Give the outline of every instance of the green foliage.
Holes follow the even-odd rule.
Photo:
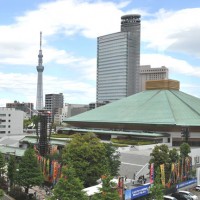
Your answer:
[[[5,160],[3,155],[0,151],[0,179],[5,172]]]
[[[55,200],[59,199],[66,200],[75,200],[79,199],[84,200],[88,200],[88,198],[82,190],[83,189],[83,185],[79,178],[77,178],[75,174],[75,170],[71,167],[66,167],[66,166],[62,168],[62,178],[60,178],[53,191],[53,196],[49,199],[51,200]]]
[[[108,160],[108,162],[110,170],[109,172],[111,176],[117,176],[118,174],[119,168],[121,163],[119,159],[120,159],[120,153],[118,152],[116,147],[115,147],[110,143],[106,143],[104,144],[106,148],[106,152]]]
[[[158,167],[156,170],[156,177],[153,184],[150,189],[150,193],[151,199],[157,199],[155,200],[159,199],[157,200],[163,200],[163,194],[164,196],[163,190],[164,188],[162,184],[161,183],[161,179],[160,170]]]
[[[19,164],[19,168],[17,172],[16,173],[16,182],[21,186],[25,188],[25,192],[28,193],[29,188],[33,187],[31,186],[41,185],[44,180],[43,175],[37,162],[36,154],[35,153],[33,149],[30,148],[25,151],[24,155],[21,160]]]
[[[1,200],[4,195],[4,192],[1,188],[0,191],[0,198]]]
[[[112,177],[110,176],[104,176],[106,177],[102,179],[102,188],[100,188],[101,193],[97,194],[95,194],[92,198],[92,200],[120,200],[120,198],[117,190],[116,183],[114,183],[111,181]]]
[[[62,134],[51,134],[51,137],[54,138],[73,138],[74,136],[75,135]]]
[[[37,128],[39,120],[40,120],[40,116],[36,115],[33,115],[31,119],[31,120],[35,126],[35,128]]]
[[[11,155],[10,154],[10,158],[8,164],[8,168],[7,175],[9,179],[10,183],[11,188],[12,187],[15,179],[16,169],[16,163],[15,156]]]
[[[174,163],[178,161],[180,157],[177,149],[175,148],[171,149],[173,150],[169,150],[169,158],[172,164],[173,163]]]
[[[121,144],[113,143],[112,145],[115,147],[127,147],[129,146],[125,144]]]
[[[128,139],[114,138],[113,138],[110,140],[114,143],[120,144],[135,145],[145,145],[154,144],[155,142],[156,141],[142,140],[138,140],[134,139],[134,140],[130,138]]]
[[[166,180],[168,180],[171,172],[171,162],[169,154],[169,149],[167,145],[163,144],[164,145],[156,145],[152,151],[151,156],[150,162],[148,163],[154,163],[154,169],[155,169],[159,168],[161,164],[164,164],[165,166],[165,176]],[[155,175],[156,177],[156,174]]]
[[[106,148],[104,144],[100,142],[100,140],[92,133],[88,133],[83,135],[77,134],[76,134],[69,144],[63,149],[63,162],[67,164],[68,166],[70,163],[75,170],[76,174],[84,184],[85,188],[96,184],[96,180],[100,178],[102,174],[106,174],[110,171],[109,162],[107,157]]]
[[[161,164],[164,164],[169,163],[169,149],[167,145],[164,144],[159,146],[157,144],[152,151],[153,152],[149,155],[151,156],[150,163],[154,163],[154,166],[156,170],[159,166],[160,167]]]
[[[32,120],[30,119],[25,119],[23,125],[24,128],[27,128],[32,122]]]
[[[184,142],[184,144],[183,142],[180,146],[180,156],[184,158],[189,156],[189,154],[191,151],[190,145],[189,144]]]

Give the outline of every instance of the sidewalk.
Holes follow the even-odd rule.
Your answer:
[[[42,200],[46,199],[44,198],[48,196],[47,195],[45,189],[38,186],[36,186],[34,187],[30,189],[29,188],[29,193],[30,193],[34,194],[36,191],[36,196],[38,200]]]

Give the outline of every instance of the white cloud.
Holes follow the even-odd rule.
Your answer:
[[[12,73],[8,74],[0,73],[0,86],[1,84],[0,90],[2,94],[6,92],[6,95],[11,98],[1,98],[0,101],[0,106],[5,106],[6,101],[7,102],[12,102],[15,100],[17,100],[21,102],[34,102],[35,105],[36,98],[37,74],[14,74]],[[44,97],[43,97],[45,100],[45,94],[52,93],[63,93],[65,97],[65,102],[74,103],[79,103],[75,101],[78,101],[84,103],[93,102],[95,99],[95,86],[85,83],[85,82],[62,79],[61,79],[57,77],[49,76],[45,76],[43,77],[44,81],[43,89]]]
[[[177,59],[167,55],[157,54],[141,54],[141,65],[145,65],[149,64],[153,67],[158,67],[165,66],[170,69],[170,73],[177,73],[192,76],[196,77],[200,77],[200,66],[194,66],[190,64],[186,61],[185,60]]]
[[[134,9],[123,11],[131,1],[122,1],[117,3],[106,1],[96,1],[98,2],[75,0],[59,0],[42,4],[35,10],[25,12],[23,16],[18,16],[13,24],[0,26],[0,65],[5,64],[9,64],[33,66],[37,66],[37,56],[39,48],[39,32],[43,31],[43,48],[45,66],[52,62],[57,66],[63,65],[72,70],[78,74],[74,80],[68,75],[63,79],[45,74],[44,77],[44,93],[58,93],[62,92],[65,96],[65,102],[75,102],[77,100],[84,102],[91,102],[95,100],[95,87],[93,83],[88,83],[96,80],[96,58],[89,59],[85,57],[78,56],[71,52],[68,52],[65,48],[61,49],[57,46],[51,46],[49,40],[58,33],[64,35],[66,38],[76,34],[84,36],[85,38],[92,39],[102,35],[120,31],[120,17],[125,14],[136,13],[141,14],[142,18],[141,40],[147,44],[146,48],[150,48],[165,52],[167,50],[187,53],[200,56],[200,42],[199,38],[200,32],[200,25],[197,19],[200,19],[200,8],[186,9],[175,11],[167,11],[162,9],[155,13],[148,13],[144,10]],[[37,74],[12,74],[0,73],[0,91],[9,91],[17,97],[23,97],[23,101],[28,101],[35,102],[36,94],[36,90]],[[164,65],[169,68],[170,73],[179,73],[196,77],[200,77],[200,66],[193,66],[186,61],[174,58],[163,54],[141,54],[141,64],[149,64],[153,67],[159,67]],[[7,102],[8,98],[1,98],[0,102]],[[12,96],[11,101],[15,100]],[[89,81],[86,84],[85,80]]]
[[[163,51],[167,50],[172,51],[187,53],[195,55],[200,58],[200,40],[198,39],[200,34],[200,25],[198,20],[196,20],[200,18],[200,8],[192,8],[188,9],[185,9],[177,11],[167,11],[163,9],[159,10],[151,19],[144,19],[142,22],[142,41],[147,42],[147,47],[155,49],[159,51]]]

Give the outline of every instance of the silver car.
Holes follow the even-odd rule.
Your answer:
[[[194,200],[198,200],[198,197],[190,192],[188,191],[179,191],[178,193],[184,194],[190,197]]]

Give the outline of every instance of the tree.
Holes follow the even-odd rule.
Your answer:
[[[62,159],[63,157],[63,162],[68,165],[70,164],[75,170],[76,174],[80,179],[83,183],[85,187],[88,187],[97,183],[95,182],[100,178],[102,174],[106,174],[110,171],[109,162],[107,157],[106,148],[104,144],[100,142],[100,138],[99,140],[93,133],[88,133],[83,135],[77,134],[76,134],[69,144],[64,147]]]
[[[19,168],[17,172],[16,173],[16,182],[21,186],[25,188],[25,192],[28,193],[29,188],[30,188],[33,186],[40,185],[42,184],[44,180],[43,175],[37,162],[36,154],[32,148],[28,148],[25,152],[19,164]]]
[[[102,179],[102,188],[100,188],[100,193],[96,194],[92,197],[92,200],[120,200],[120,199],[117,188],[116,183],[113,183],[111,179],[113,178],[109,175],[107,177],[107,175],[103,178]]]
[[[176,163],[179,159],[180,157],[177,149],[176,148],[172,148],[174,149],[169,150],[169,158],[171,162],[172,163]]]
[[[165,168],[165,176],[166,180],[168,180],[170,176],[171,163],[170,160],[169,153],[169,149],[167,145],[164,144],[159,146],[157,144],[152,151],[153,152],[149,155],[151,155],[151,159],[150,159],[149,163],[154,163],[154,169],[155,169],[159,168],[161,164],[164,164]],[[156,172],[155,175],[156,177]]]
[[[5,160],[2,153],[0,151],[0,178],[2,178],[2,176],[5,172]]]
[[[11,155],[10,154],[10,158],[8,164],[7,175],[10,182],[10,186],[12,187],[15,179],[16,169],[16,163],[15,156]]]
[[[106,152],[109,164],[110,170],[110,175],[113,176],[117,176],[119,171],[119,168],[121,163],[119,159],[120,159],[120,153],[118,152],[116,147],[115,147],[110,143],[106,143],[104,144],[106,148]]]
[[[151,156],[150,163],[154,163],[155,170],[156,169],[162,164],[168,163],[169,161],[169,149],[167,145],[164,144],[159,146],[157,144],[152,151],[153,152],[149,155]]]
[[[24,119],[24,124],[23,122],[24,125],[23,126],[24,128],[28,128],[28,126],[32,123],[31,119]]]
[[[163,191],[164,188],[163,185],[161,184],[161,180],[160,169],[159,166],[156,170],[156,176],[153,184],[150,189],[150,193],[151,199],[156,199],[163,200],[163,194],[164,196]]]
[[[66,166],[62,168],[62,177],[60,178],[53,191],[53,196],[49,199],[52,200],[75,200],[79,199],[83,200],[87,200],[88,198],[85,193],[85,192],[82,191],[83,187],[83,185],[79,178],[77,178],[75,174],[75,170],[71,167],[66,167]]]
[[[4,196],[4,192],[1,188],[0,190],[0,198],[1,200]]]
[[[181,144],[180,147],[180,153],[181,157],[183,157],[184,158],[189,156],[189,154],[191,151],[190,145],[187,143],[185,142]]]

